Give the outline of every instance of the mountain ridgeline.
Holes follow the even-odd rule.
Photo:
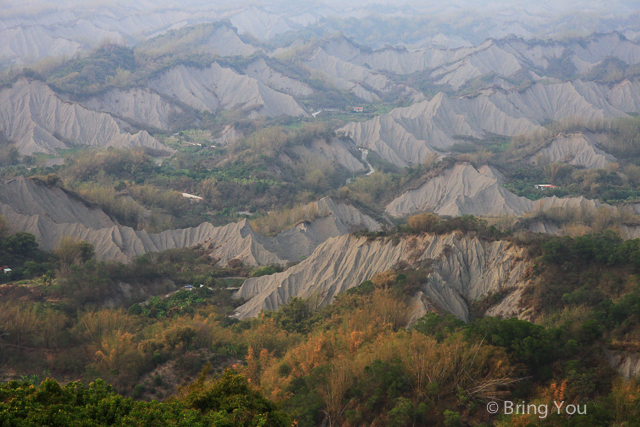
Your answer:
[[[521,10],[501,1],[482,9],[452,4],[299,4],[284,0],[257,5],[186,2],[178,7],[159,0],[143,3],[102,2],[91,7],[68,0],[55,10],[36,0],[30,11],[12,0],[0,16],[0,99],[0,425],[393,426],[631,426],[640,423],[640,287],[640,14],[632,1],[594,2],[581,13],[562,3],[534,2]],[[537,412],[491,414],[488,402],[523,401]],[[560,401],[579,407],[579,413],[540,410]]]

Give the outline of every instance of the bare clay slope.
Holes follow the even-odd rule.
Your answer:
[[[513,135],[532,132],[540,126],[521,115],[515,116],[499,108],[484,95],[471,100],[461,99],[449,99],[444,93],[440,93],[430,100],[418,103],[408,107],[394,109],[389,113],[364,122],[352,122],[337,131],[350,138],[360,147],[374,151],[385,160],[398,166],[402,167],[421,162],[432,152],[436,151],[440,152],[445,151],[457,142],[453,136],[464,136],[476,138],[483,138],[486,132],[504,135]]]
[[[108,146],[129,148],[136,147],[148,148],[165,152],[174,152],[171,148],[165,146],[143,130],[133,135],[121,129],[116,120],[108,114],[92,111],[78,104],[66,102],[57,97],[49,87],[41,82],[28,80],[23,78],[14,83],[12,87],[0,91],[0,129],[11,141],[15,142],[21,154],[25,155],[40,152],[57,155],[56,149],[66,149],[73,145],[93,146],[100,147]]]
[[[247,66],[244,70],[247,76],[260,81],[274,90],[280,92],[288,94],[295,97],[304,97],[313,94],[313,89],[307,84],[289,77],[273,69],[264,58],[258,58]]]
[[[640,82],[626,81],[611,87],[588,82],[576,81],[550,85],[535,84],[523,92],[492,89],[483,91],[475,96],[450,99],[441,92],[430,100],[407,107],[394,109],[389,113],[364,122],[350,122],[338,131],[351,138],[358,146],[373,150],[385,160],[401,167],[419,163],[432,151],[444,152],[457,141],[454,137],[484,138],[489,133],[510,136],[528,133],[541,128],[542,123],[549,120],[559,121],[571,117],[579,117],[584,120],[626,116],[626,113],[640,112]]]
[[[254,110],[259,114],[270,116],[288,115],[305,117],[306,113],[290,95],[274,90],[261,81],[247,75],[241,75],[229,68],[221,67],[218,63],[214,63],[209,67],[202,69],[181,65],[170,69],[151,81],[149,86],[160,93],[173,97],[195,109],[212,112],[222,109],[232,110],[237,109],[248,111]]]
[[[56,223],[70,223],[77,222],[89,228],[96,229],[110,227],[116,224],[101,210],[84,203],[79,199],[75,199],[59,187],[43,185],[37,181],[20,177],[0,184],[0,204],[4,212],[12,211],[16,214],[30,216],[37,215],[46,217]]]
[[[73,196],[55,186],[50,187],[35,181],[21,177],[0,184],[0,213],[8,223],[13,232],[22,231],[34,234],[41,247],[46,250],[52,250],[63,237],[70,236],[76,239],[88,241],[94,245],[98,259],[129,262],[133,257],[150,252],[168,249],[193,246],[213,236],[215,229],[211,224],[204,224],[195,228],[169,231],[157,234],[150,234],[144,231],[136,231],[129,227],[121,226],[111,219],[100,209],[89,205],[81,199]]]
[[[608,165],[617,161],[615,157],[599,149],[597,144],[601,138],[597,135],[589,133],[578,132],[571,134],[562,134],[553,139],[550,144],[539,151],[534,155],[529,157],[527,161],[536,164],[543,162],[559,162],[587,168],[604,168]]]
[[[234,29],[226,25],[221,25],[209,39],[207,40],[205,45],[206,49],[211,51],[219,56],[249,56],[256,52],[258,49],[251,45],[243,42],[238,36]]]
[[[548,197],[534,202],[524,197],[517,196],[504,188],[500,183],[499,177],[490,167],[484,166],[477,169],[468,163],[464,163],[445,170],[442,174],[429,180],[416,189],[409,190],[399,196],[386,206],[386,213],[396,217],[401,217],[419,212],[428,211],[441,215],[459,216],[464,215],[490,216],[499,215],[519,215],[536,210],[570,206],[575,207],[596,208],[600,203],[583,197],[567,198]]]
[[[172,119],[176,116],[185,113],[182,109],[159,95],[148,89],[137,88],[129,90],[113,89],[99,96],[91,98],[83,103],[87,108],[97,111],[106,112],[134,123],[140,123],[158,128],[164,130],[170,130],[172,123]]]
[[[476,46],[448,49],[431,46],[419,49],[387,48],[371,52],[357,47],[345,38],[336,38],[324,48],[328,54],[357,65],[365,65],[373,70],[403,75],[407,75],[426,71],[429,79],[436,84],[448,85],[457,90],[467,85],[475,79],[488,78],[506,88],[515,86],[508,79],[526,79],[536,81],[545,76],[555,77],[557,64],[562,61],[567,72],[572,71],[578,75],[585,74],[607,59],[614,58],[628,65],[640,64],[640,45],[617,33],[596,34],[585,39],[569,41],[527,41],[513,36],[498,40],[489,39]]]
[[[203,244],[211,256],[223,264],[234,258],[238,258],[248,265],[282,264],[308,256],[322,243],[329,238],[346,234],[359,229],[379,230],[381,225],[352,206],[336,203],[327,197],[309,205],[319,216],[312,222],[304,222],[284,231],[275,237],[265,237],[255,232],[246,220],[220,227],[205,223],[193,228],[170,230],[161,233],[153,234],[117,224],[102,211],[71,195],[56,186],[47,186],[36,181],[20,178],[0,183],[0,215],[4,216],[13,232],[24,231],[34,234],[43,249],[50,250],[65,236],[88,241],[93,244],[99,259],[127,262],[140,255],[148,253]]]
[[[381,100],[379,94],[384,94],[394,91],[399,93],[408,99],[415,102],[424,100],[424,95],[414,89],[402,84],[395,83],[383,74],[371,70],[366,67],[349,62],[328,54],[323,48],[318,48],[306,62],[307,66],[318,72],[322,79],[338,89],[350,92],[367,102],[377,102]]]
[[[322,305],[330,303],[335,296],[373,277],[376,273],[390,269],[399,262],[405,262],[411,265],[422,262],[432,262],[430,273],[421,287],[423,311],[425,305],[435,305],[467,321],[469,316],[467,302],[477,300],[490,293],[506,289],[517,288],[529,263],[523,259],[523,250],[504,241],[487,242],[474,237],[452,234],[441,236],[424,235],[404,238],[398,243],[388,239],[377,239],[373,241],[349,235],[330,239],[318,247],[311,257],[284,272],[247,280],[235,296],[250,300],[238,309],[235,317],[243,319],[257,316],[263,310],[275,310],[293,297],[310,298]]]

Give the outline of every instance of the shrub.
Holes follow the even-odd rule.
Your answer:
[[[409,217],[407,221],[408,225],[414,230],[420,232],[428,232],[433,231],[435,225],[439,222],[439,218],[435,214],[429,213],[422,213]]]

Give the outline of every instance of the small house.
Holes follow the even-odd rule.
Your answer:
[[[184,285],[184,289],[187,291],[192,291],[194,289],[192,285],[186,285],[185,287]]]
[[[364,107],[353,107],[353,111],[357,113],[360,113],[364,112]]]
[[[12,272],[12,269],[7,266],[4,266],[2,267],[3,271],[4,274],[8,274]]]
[[[558,186],[553,185],[541,184],[537,184],[539,185],[535,185],[535,188],[539,190],[543,190],[559,188]]]

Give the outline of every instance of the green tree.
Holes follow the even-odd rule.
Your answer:
[[[245,377],[230,369],[225,371],[221,378],[215,381],[206,381],[211,366],[207,366],[194,383],[180,391],[181,395],[176,401],[184,403],[186,407],[197,410],[210,416],[214,421],[214,425],[221,426],[253,427],[254,426],[283,427],[292,425],[288,415],[275,404],[264,397],[260,392],[253,389]]]
[[[55,271],[53,270],[47,270],[42,277],[43,282],[44,286],[45,289],[52,284],[54,279],[55,279]]]
[[[12,255],[24,258],[31,258],[37,253],[38,247],[35,236],[29,233],[23,232],[18,232],[5,239],[5,248],[8,253]]]
[[[308,302],[300,298],[292,298],[286,305],[280,308],[274,316],[276,321],[281,328],[291,332],[295,331],[298,332],[305,332],[306,326],[303,322],[311,317],[312,312],[311,311]]]
[[[69,236],[65,236],[59,242],[54,252],[58,257],[63,267],[68,267],[73,264],[82,264],[95,257],[95,251],[93,245],[86,241],[80,241]]]
[[[97,380],[87,389],[81,383],[71,382],[63,387],[55,380],[47,379],[37,386],[35,378],[30,377],[21,382],[15,381],[0,385],[0,425],[20,427],[35,426],[136,426],[225,427],[288,427],[292,424],[289,416],[251,387],[245,378],[229,370],[219,380],[205,381],[208,372],[204,370],[199,379],[193,384],[185,388],[181,397],[164,402],[138,402],[114,393],[102,380]]]

